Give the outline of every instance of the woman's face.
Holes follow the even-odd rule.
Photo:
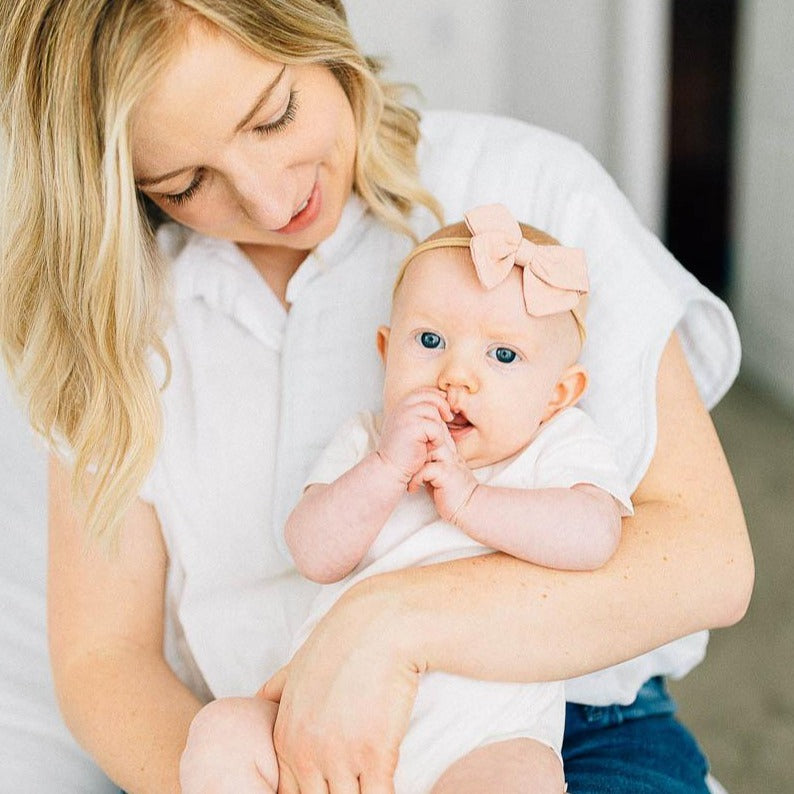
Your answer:
[[[172,218],[200,232],[243,244],[288,251],[309,251],[334,231],[352,187],[357,135],[352,110],[343,89],[327,68],[315,65],[292,66],[259,58],[220,32],[194,24],[176,56],[134,111],[131,128],[133,165],[137,186]]]

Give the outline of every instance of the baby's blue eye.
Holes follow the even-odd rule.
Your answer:
[[[489,352],[499,363],[508,364],[512,363],[518,358],[518,354],[514,351],[505,347],[498,347]]]
[[[422,346],[428,349],[436,349],[444,347],[443,339],[437,333],[426,331],[417,335],[417,339]]]

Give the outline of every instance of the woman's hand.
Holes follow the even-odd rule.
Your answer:
[[[421,671],[409,662],[405,649],[412,645],[394,598],[363,583],[346,592],[318,625],[287,666],[266,683],[258,695],[280,702],[274,732],[274,742],[279,763],[279,794],[393,794],[393,780],[400,744],[406,733]]]

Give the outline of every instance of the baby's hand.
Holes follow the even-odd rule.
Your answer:
[[[403,482],[407,484],[429,459],[432,451],[452,442],[445,421],[451,421],[453,415],[443,393],[435,389],[420,389],[408,395],[389,414],[384,416],[378,455],[398,471]]]
[[[414,477],[409,486],[409,490],[422,484],[428,485],[440,517],[446,521],[456,524],[459,517],[478,485],[475,477],[453,444],[444,444],[431,452],[430,459]]]

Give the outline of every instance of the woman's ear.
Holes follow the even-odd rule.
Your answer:
[[[383,325],[378,327],[376,334],[376,344],[378,352],[385,366],[386,361],[390,331],[390,327]]]
[[[587,372],[582,365],[576,363],[566,368],[554,388],[551,397],[547,405],[541,422],[547,422],[560,411],[576,404],[585,393],[588,385],[589,379]]]

